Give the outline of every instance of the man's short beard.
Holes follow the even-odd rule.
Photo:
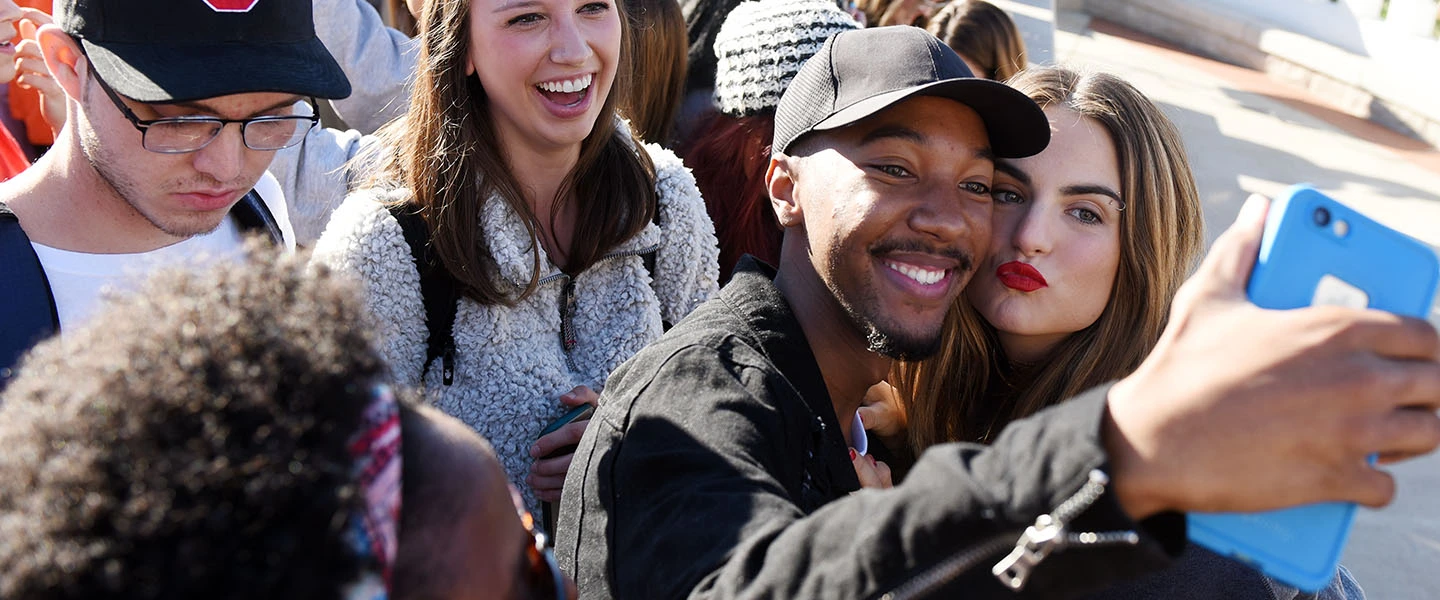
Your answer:
[[[81,153],[97,175],[102,180],[114,191],[116,196],[123,200],[135,214],[143,218],[158,230],[173,237],[184,238],[207,234],[216,230],[223,222],[223,218],[207,229],[182,229],[163,222],[146,213],[135,200],[142,192],[130,181],[113,173],[109,162],[110,152],[106,150],[92,128],[81,128],[79,133]]]
[[[903,337],[886,333],[875,324],[852,312],[851,319],[866,333],[867,350],[892,359],[908,361],[916,361],[931,357],[939,350],[942,335],[938,331],[928,339],[919,339]]]
[[[910,337],[901,333],[887,332],[873,319],[867,316],[834,288],[830,291],[854,328],[866,337],[867,350],[889,358],[909,361],[920,360],[932,356],[940,349],[942,330],[938,325],[932,334],[925,338]]]

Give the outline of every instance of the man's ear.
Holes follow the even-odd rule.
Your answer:
[[[782,227],[787,228],[799,226],[803,221],[802,210],[795,197],[796,168],[799,158],[777,153],[772,155],[766,174],[766,185],[777,220]]]
[[[90,68],[75,39],[54,24],[40,26],[36,33],[36,41],[40,47],[46,66],[53,78],[67,96],[78,101],[81,97],[81,91],[83,80],[83,71]]]

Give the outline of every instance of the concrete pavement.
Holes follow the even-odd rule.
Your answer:
[[[1245,198],[1252,192],[1273,195],[1292,183],[1308,182],[1335,198],[1391,226],[1434,245],[1440,245],[1440,153],[1421,143],[1347,114],[1302,90],[1274,82],[1263,74],[1191,55],[1134,31],[1078,13],[1062,12],[1054,18],[1057,26],[1052,51],[1056,62],[1112,72],[1126,78],[1158,103],[1182,131],[1197,178],[1204,205],[1208,241],[1232,222]],[[1440,464],[1439,455],[1393,467],[1401,491],[1395,503],[1382,511],[1362,510],[1344,560],[1373,600],[1440,598]],[[1034,11],[1036,3],[1022,1],[1020,10]],[[1440,325],[1440,310],[1431,319]]]

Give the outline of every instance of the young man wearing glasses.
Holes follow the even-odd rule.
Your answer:
[[[226,256],[240,247],[243,230],[259,227],[293,248],[284,200],[277,187],[251,196],[277,150],[297,144],[315,124],[314,112],[300,100],[347,97],[351,86],[336,62],[315,35],[310,2],[273,0],[64,0],[56,3],[55,22],[36,34],[49,69],[69,99],[67,124],[50,151],[24,173],[0,186],[0,201],[14,214],[7,226],[18,224],[33,250],[22,243],[0,246],[6,264],[15,269],[40,264],[44,285],[6,294],[23,294],[32,304],[49,289],[53,330],[84,321],[105,288],[119,287],[162,264],[199,255]],[[39,335],[13,312],[0,319],[0,372]]]

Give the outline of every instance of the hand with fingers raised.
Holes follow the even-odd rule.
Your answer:
[[[1267,206],[1266,199],[1252,195],[1233,226],[1217,240],[1200,270],[1177,293],[1168,325],[1157,347],[1135,373],[1111,387],[1103,439],[1110,457],[1115,493],[1130,515],[1139,519],[1163,510],[1214,512],[1252,512],[1326,501],[1351,501],[1374,507],[1388,504],[1396,493],[1393,479],[1366,460],[1371,455],[1396,460],[1432,452],[1440,443],[1440,337],[1429,323],[1378,311],[1320,307],[1281,311],[1261,309],[1248,301],[1244,290],[1260,244]]]

